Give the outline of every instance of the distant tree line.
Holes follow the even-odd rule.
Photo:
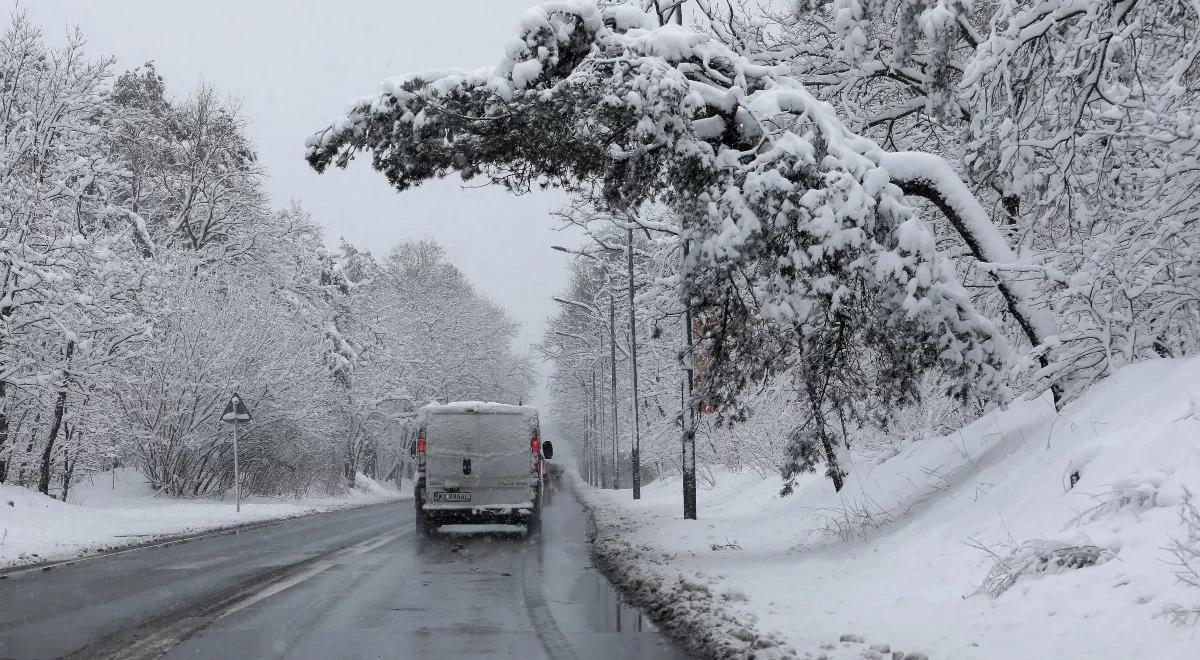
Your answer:
[[[297,204],[276,210],[266,197],[263,172],[237,107],[206,86],[183,98],[173,97],[152,63],[115,76],[113,59],[89,57],[78,32],[61,49],[47,47],[38,28],[18,13],[0,38],[0,480],[65,499],[80,477],[119,465],[135,467],[160,492],[181,497],[220,494],[233,486],[231,432],[218,419],[232,391],[240,392],[254,411],[241,440],[243,492],[287,495],[340,490],[361,471],[381,478],[394,475],[408,452],[389,444],[406,414],[429,400],[467,398],[516,401],[531,388],[531,367],[511,346],[518,327],[500,307],[476,293],[435,242],[405,242],[380,259],[343,242],[337,250],[326,249],[318,224]]]

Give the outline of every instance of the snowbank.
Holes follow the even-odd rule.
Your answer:
[[[573,477],[594,523],[590,540],[593,561],[615,586],[654,623],[692,653],[708,658],[792,658],[798,656],[779,635],[764,635],[756,628],[754,620],[727,611],[722,602],[728,594],[716,594],[698,574],[696,579],[679,573],[670,566],[670,556],[645,543],[632,544],[629,539],[639,537],[636,518],[623,516],[619,508],[598,504],[595,490],[582,485],[577,476]]]
[[[700,521],[682,521],[678,481],[645,486],[641,502],[631,501],[629,492],[588,490],[587,499],[604,511],[597,518],[600,536],[614,536],[662,573],[706,585],[733,618],[754,622],[759,631],[778,631],[794,648],[835,657],[883,656],[881,642],[906,651],[953,658],[1192,658],[1200,646],[1200,625],[1174,626],[1164,612],[1173,606],[1200,607],[1200,590],[1179,584],[1166,545],[1187,535],[1178,516],[1185,489],[1200,492],[1200,360],[1148,362],[1121,370],[1057,415],[1046,399],[1022,402],[984,417],[958,433],[911,444],[890,457],[856,464],[841,494],[817,475],[799,483],[793,497],[778,497],[779,481],[748,474],[717,473],[717,486],[700,494]]]
[[[122,546],[137,545],[168,537],[194,534],[209,530],[402,499],[412,495],[398,492],[363,475],[357,475],[355,487],[342,496],[284,499],[253,497],[243,500],[240,513],[236,512],[232,499],[179,499],[155,495],[140,474],[132,470],[122,469],[95,475],[75,486],[66,504],[22,487],[0,485],[0,569],[49,561],[70,559]]]

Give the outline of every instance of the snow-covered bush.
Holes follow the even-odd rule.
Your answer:
[[[994,563],[976,593],[984,593],[996,599],[1023,578],[1055,574],[1100,564],[1116,556],[1111,550],[1088,544],[1078,544],[1044,540],[1030,540],[1015,546],[1003,555],[983,546],[976,546],[994,558]]]
[[[1172,540],[1166,548],[1172,558],[1171,562],[1175,568],[1175,574],[1180,583],[1200,590],[1200,508],[1196,504],[1191,493],[1187,491],[1179,507],[1180,520],[1184,530],[1183,536]],[[1171,605],[1164,611],[1176,624],[1183,624],[1200,622],[1200,600],[1190,605]]]

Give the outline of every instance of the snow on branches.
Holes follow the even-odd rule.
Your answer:
[[[758,350],[755,328],[770,325],[771,341],[797,343],[816,395],[821,374],[855,363],[845,337],[868,334],[877,342],[875,374],[897,386],[882,398],[900,400],[910,397],[915,373],[937,366],[950,375],[956,393],[999,394],[1008,348],[994,325],[975,311],[946,260],[937,252],[931,228],[917,216],[889,175],[881,149],[845,128],[829,105],[814,98],[786,67],[755,64],[708,35],[677,26],[659,26],[652,17],[631,6],[603,7],[576,0],[546,3],[525,13],[501,63],[491,68],[420,73],[386,81],[380,94],[356,102],[343,117],[308,139],[307,159],[320,172],[331,164],[345,166],[358,151],[371,151],[372,163],[399,191],[456,171],[467,179],[479,175],[516,191],[546,185],[597,193],[612,208],[632,209],[652,200],[669,205],[679,217],[691,249],[685,265],[681,298],[712,321],[705,345],[717,362],[734,355],[739,376],[729,390],[704,393],[710,399],[729,404],[748,379],[780,368],[770,352]]]
[[[520,401],[531,387],[528,364],[510,348],[517,326],[501,309],[475,292],[448,263],[418,287],[412,272],[393,272],[404,260],[394,252],[378,274],[394,276],[371,286],[372,256],[346,245],[339,255],[326,251],[319,226],[298,204],[277,212],[270,209],[261,169],[238,109],[205,86],[185,99],[172,98],[152,63],[113,77],[111,58],[89,59],[78,32],[60,49],[47,48],[37,28],[19,11],[0,37],[0,370],[0,483],[31,487],[65,500],[81,476],[119,466],[134,466],[156,491],[175,496],[216,495],[234,486],[231,430],[216,422],[232,391],[243,393],[255,413],[239,439],[243,493],[301,494],[314,489],[338,490],[358,473],[398,480],[407,445],[389,431],[400,414],[435,397]]]

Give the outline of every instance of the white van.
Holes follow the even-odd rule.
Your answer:
[[[444,524],[480,524],[493,523],[525,525],[532,534],[540,527],[544,470],[543,457],[552,458],[553,449],[550,442],[540,442],[537,409],[526,406],[478,402],[457,402],[446,404],[431,404],[420,408],[417,417],[419,432],[413,451],[417,459],[415,490],[416,525],[418,534],[426,536]]]

